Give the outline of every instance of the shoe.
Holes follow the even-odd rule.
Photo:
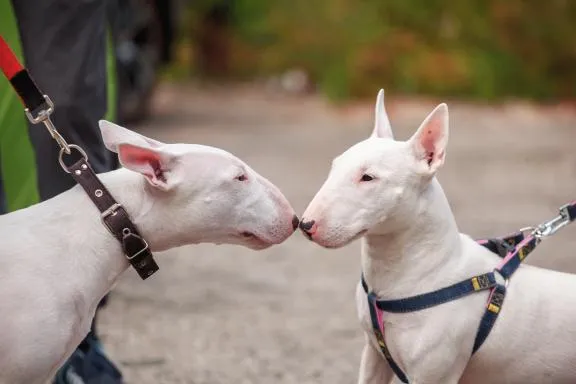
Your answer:
[[[91,331],[71,356],[56,374],[53,384],[123,384],[122,375],[118,368],[106,357],[101,343],[97,336]]]

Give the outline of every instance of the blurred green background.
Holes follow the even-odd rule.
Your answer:
[[[182,25],[176,48],[176,59],[168,70],[169,76],[198,76],[216,78],[248,79],[278,74],[291,68],[304,72],[317,90],[333,100],[373,97],[375,87],[383,87],[398,94],[422,94],[485,100],[500,100],[506,98],[526,98],[544,101],[572,98],[576,93],[576,43],[576,1],[562,0],[333,0],[236,0],[232,1],[196,0],[186,4],[180,17]]]

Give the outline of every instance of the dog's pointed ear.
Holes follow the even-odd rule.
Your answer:
[[[149,138],[127,129],[105,120],[100,120],[99,125],[105,146],[110,150],[118,154],[119,160],[122,166],[132,171],[142,174],[151,185],[161,190],[166,191],[171,189],[177,183],[170,171],[175,162],[175,155],[167,152],[161,148],[164,144],[156,140]]]
[[[381,88],[377,96],[375,107],[375,125],[371,137],[380,138],[386,138],[393,139],[393,135],[390,123],[385,109],[384,102],[384,90]]]
[[[449,131],[449,116],[447,104],[443,103],[439,105],[429,114],[409,141],[416,160],[425,164],[429,173],[432,174],[444,163]]]
[[[119,160],[123,167],[132,171],[142,174],[151,185],[163,191],[167,191],[173,188],[177,182],[171,169],[175,165],[176,156],[160,149],[148,147],[143,147],[127,143],[118,144],[118,152]]]
[[[157,148],[165,144],[164,143],[147,137],[108,121],[104,120],[99,120],[99,126],[105,147],[113,152],[118,153],[118,145],[127,143],[140,146]]]

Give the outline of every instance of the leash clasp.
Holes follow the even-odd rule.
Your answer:
[[[570,223],[570,216],[568,210],[569,204],[562,206],[559,210],[559,215],[554,218],[539,225],[535,228],[533,232],[534,236],[540,239],[550,236],[556,233],[556,232]]]
[[[47,108],[43,109],[38,112],[36,116],[33,116],[31,112],[28,108],[25,109],[25,113],[29,121],[33,124],[43,123],[46,127],[51,136],[57,143],[63,152],[67,154],[71,153],[70,147],[66,141],[62,136],[57,130],[50,118],[50,116],[54,111],[54,105],[50,98],[46,95],[44,95],[45,103],[46,101]]]

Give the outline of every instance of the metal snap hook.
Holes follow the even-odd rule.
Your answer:
[[[29,121],[33,124],[43,123],[46,127],[51,136],[57,143],[62,150],[67,154],[71,154],[70,146],[63,137],[58,131],[53,123],[50,118],[50,116],[54,110],[54,105],[50,98],[46,95],[44,97],[47,107],[48,108],[40,110],[36,116],[34,117],[28,108],[25,109],[25,113]]]

